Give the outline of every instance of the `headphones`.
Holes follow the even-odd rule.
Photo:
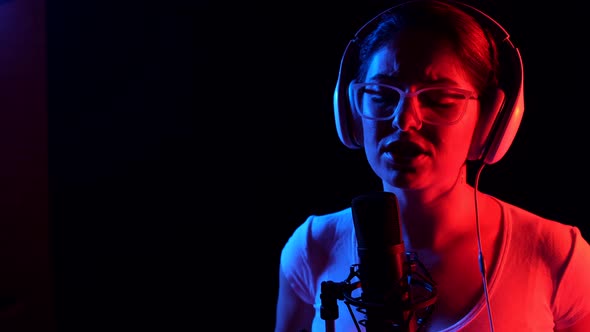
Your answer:
[[[498,161],[505,155],[511,144],[521,123],[524,109],[523,80],[524,80],[522,59],[518,48],[514,46],[507,31],[497,22],[479,9],[467,4],[450,0],[442,1],[466,12],[471,16],[487,31],[496,42],[500,72],[498,73],[499,81],[498,88],[492,92],[488,102],[482,103],[481,107],[491,107],[489,111],[483,112],[478,122],[472,139],[467,160],[481,161],[486,164],[492,164]],[[349,85],[354,78],[354,73],[347,72],[346,68],[358,68],[358,43],[371,31],[378,25],[379,18],[386,14],[407,3],[422,0],[411,0],[385,10],[363,25],[349,42],[342,57],[333,98],[335,120],[337,132],[340,140],[345,146],[351,149],[359,149],[363,147],[362,129],[360,116],[352,110],[348,92]]]

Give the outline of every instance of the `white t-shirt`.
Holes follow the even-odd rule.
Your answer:
[[[498,332],[542,332],[571,326],[590,312],[590,246],[582,236],[578,228],[540,217],[522,209],[498,200],[502,207],[503,223],[502,243],[497,266],[490,277],[488,286],[494,330]],[[295,292],[306,302],[313,303],[316,310],[312,332],[325,331],[326,321],[320,317],[321,285],[323,281],[343,282],[349,276],[351,265],[359,263],[351,208],[320,216],[312,215],[296,229],[283,248],[280,265]],[[485,300],[483,296],[468,314],[451,326],[441,331],[481,332],[491,330]],[[339,317],[331,322],[337,332],[356,332],[357,328],[343,301],[338,301]],[[364,315],[353,310],[357,320],[363,319]]]

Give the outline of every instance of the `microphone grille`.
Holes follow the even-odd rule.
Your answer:
[[[359,248],[381,248],[399,244],[403,242],[402,235],[397,197],[393,193],[376,191],[378,192],[372,192],[356,197],[352,200],[352,213],[357,241]]]

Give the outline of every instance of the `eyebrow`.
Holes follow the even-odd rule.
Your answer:
[[[398,83],[400,80],[396,73],[388,74],[383,73],[379,73],[367,79],[369,81],[386,82],[393,82]],[[432,84],[442,84],[458,86],[457,82],[449,78],[445,77],[440,77],[436,79],[430,79],[426,77],[426,78],[420,80],[419,83]]]

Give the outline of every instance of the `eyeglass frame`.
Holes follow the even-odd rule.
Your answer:
[[[411,92],[407,92],[402,89],[390,84],[375,82],[360,82],[352,81],[349,85],[349,101],[353,109],[363,118],[376,121],[385,121],[393,119],[396,115],[395,111],[401,102],[407,98],[411,98],[416,97],[424,91],[434,90],[442,88],[460,93],[465,97],[463,109],[460,116],[456,120],[443,123],[424,120],[420,115],[420,120],[427,123],[437,125],[453,125],[460,121],[465,115],[467,108],[467,102],[470,100],[479,100],[479,98],[475,92],[457,87],[440,85],[434,86],[430,86]],[[383,86],[399,92],[400,98],[391,115],[384,117],[372,117],[368,116],[361,111],[358,106],[357,95],[356,93],[359,89],[371,85]]]

